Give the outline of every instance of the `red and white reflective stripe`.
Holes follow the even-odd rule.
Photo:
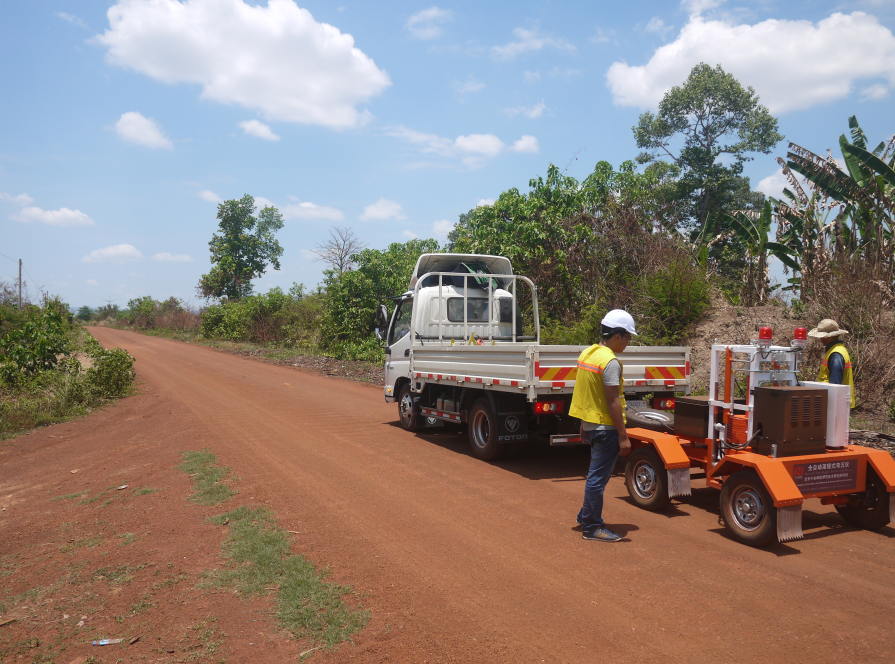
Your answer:
[[[457,421],[461,421],[460,415],[456,413],[438,411],[434,409],[424,407],[420,409],[422,414],[433,417],[435,417]]]

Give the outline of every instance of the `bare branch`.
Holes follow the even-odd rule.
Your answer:
[[[352,257],[367,247],[349,228],[333,227],[330,231],[329,238],[316,246],[312,253],[316,255],[318,260],[325,262],[340,275],[347,271],[350,271],[355,262]]]

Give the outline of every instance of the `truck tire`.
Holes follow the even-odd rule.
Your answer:
[[[865,492],[858,494],[854,494],[850,497],[861,501],[859,505],[835,505],[836,509],[846,522],[855,527],[871,530],[876,530],[885,526],[890,522],[890,505],[889,496],[885,485],[874,470],[868,465]]]
[[[742,469],[735,472],[724,481],[720,501],[721,515],[725,525],[736,540],[748,545],[758,547],[768,544],[776,537],[777,521],[777,510],[770,495],[755,471],[750,469]]]
[[[475,402],[469,414],[469,437],[473,456],[479,459],[487,461],[496,460],[503,454],[505,445],[498,442],[497,418],[488,399],[483,397]]]
[[[401,426],[408,431],[414,431],[421,427],[420,419],[420,415],[415,408],[414,397],[409,383],[405,383],[399,390],[397,400]]]
[[[650,409],[638,410],[631,408],[626,408],[625,412],[626,424],[626,429],[631,428],[641,428],[654,431],[668,433],[673,433],[674,429],[674,415],[663,411],[654,410]]]
[[[666,469],[658,453],[652,447],[643,447],[633,451],[629,456],[625,468],[625,480],[628,492],[631,498],[639,507],[651,511],[659,511],[667,507],[670,502],[668,491],[668,478]]]

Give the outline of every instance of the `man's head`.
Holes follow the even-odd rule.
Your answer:
[[[626,311],[619,309],[608,312],[601,322],[601,344],[608,347],[615,353],[623,352],[627,346],[632,336],[637,334],[633,318]]]
[[[848,331],[841,329],[836,321],[832,319],[824,319],[819,322],[817,327],[808,332],[808,336],[814,338],[818,339],[826,346],[841,340],[842,337],[848,334]]]

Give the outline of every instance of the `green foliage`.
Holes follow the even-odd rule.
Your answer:
[[[82,322],[86,322],[91,320],[94,315],[94,311],[88,306],[83,306],[79,308],[77,313],[75,317]]]
[[[209,243],[212,266],[211,271],[201,277],[197,290],[202,297],[237,299],[250,295],[252,291],[251,280],[261,275],[269,264],[276,270],[280,269],[279,259],[284,251],[274,236],[283,226],[282,216],[276,208],[269,206],[262,209],[257,217],[254,216],[255,206],[253,197],[247,194],[241,200],[228,200],[218,206],[219,233],[215,233]]]
[[[58,362],[58,356],[66,353],[69,345],[68,334],[69,326],[67,306],[57,300],[50,300],[44,310],[32,311],[32,317],[20,327],[9,332],[0,342],[0,362],[2,362],[2,371],[7,381],[15,382],[22,376],[33,376],[42,371],[52,370]]]
[[[128,352],[121,348],[109,349],[93,347],[89,353],[93,363],[86,373],[86,382],[95,394],[103,398],[112,398],[124,396],[130,393],[132,384],[135,378],[133,367],[135,360]]]

